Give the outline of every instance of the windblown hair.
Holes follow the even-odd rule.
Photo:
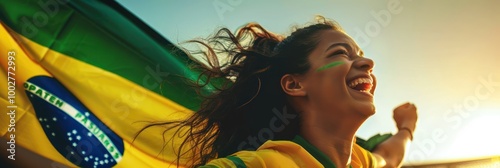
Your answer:
[[[170,129],[187,129],[187,132],[177,154],[177,165],[183,155],[196,157],[191,166],[203,165],[215,158],[226,156],[243,149],[254,150],[263,143],[263,139],[282,140],[292,139],[298,133],[300,124],[298,117],[283,122],[284,128],[269,133],[270,128],[277,127],[271,124],[274,117],[278,117],[277,112],[298,115],[297,111],[287,105],[287,96],[281,87],[280,82],[281,77],[286,74],[304,74],[310,67],[308,56],[316,46],[320,39],[322,30],[334,30],[343,31],[339,25],[320,16],[317,23],[296,30],[286,38],[268,31],[258,24],[252,23],[245,25],[234,34],[226,28],[222,28],[211,37],[205,40],[193,40],[188,42],[199,44],[206,49],[199,52],[191,52],[190,57],[200,54],[205,58],[205,62],[198,61],[195,67],[202,72],[197,83],[197,87],[204,87],[213,79],[227,79],[225,83],[218,85],[217,90],[209,95],[204,95],[205,99],[201,104],[201,108],[186,120],[153,124],[146,127],[162,125]],[[249,137],[257,137],[258,146],[254,143],[250,146]],[[265,138],[262,130],[268,130]],[[221,57],[228,61],[222,61]]]

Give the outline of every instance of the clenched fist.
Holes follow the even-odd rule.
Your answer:
[[[418,116],[416,106],[413,104],[408,102],[406,103],[401,105],[395,108],[393,112],[393,118],[396,123],[398,130],[405,127],[409,129],[413,132],[415,131],[416,124]]]

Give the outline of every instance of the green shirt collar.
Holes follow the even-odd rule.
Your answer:
[[[311,144],[306,140],[300,136],[298,135],[294,137],[294,138],[292,141],[300,145],[301,146],[317,160],[325,167],[328,168],[336,168],[335,164],[333,162],[327,155],[322,152],[317,148]]]

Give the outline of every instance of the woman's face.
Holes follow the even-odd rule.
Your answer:
[[[342,32],[334,30],[323,30],[320,35],[320,40],[316,47],[308,57],[311,67],[301,78],[309,104],[318,111],[329,111],[332,117],[339,118],[344,116],[353,115],[367,117],[374,114],[373,96],[375,85],[375,78],[371,71],[375,63],[370,59],[363,57],[363,53],[353,39]]]

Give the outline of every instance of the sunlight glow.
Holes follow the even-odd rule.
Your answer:
[[[498,130],[500,127],[500,109],[495,110],[481,111],[481,113],[488,115],[483,115],[473,118],[471,118],[469,122],[464,126],[462,130],[458,131],[456,137],[452,142],[450,149],[445,155],[450,158],[467,158],[489,156],[500,156],[500,145],[497,143],[500,142],[500,131]],[[496,113],[492,112],[496,110]]]

